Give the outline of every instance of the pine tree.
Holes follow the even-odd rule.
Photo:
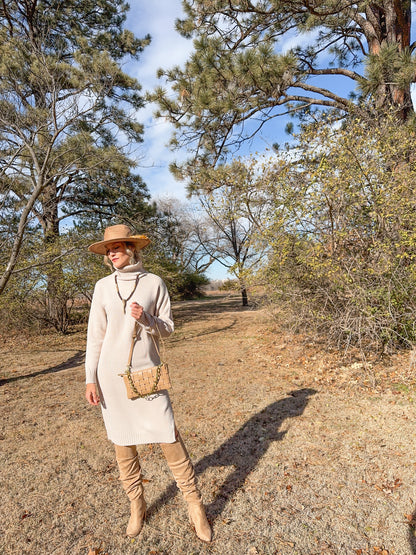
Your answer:
[[[178,128],[171,145],[189,147],[194,153],[189,169],[196,160],[215,165],[230,147],[237,148],[243,140],[251,138],[260,131],[265,123],[279,115],[300,112],[318,107],[346,114],[373,115],[392,107],[397,110],[398,120],[406,120],[413,112],[409,85],[416,80],[416,61],[413,53],[415,45],[410,42],[411,20],[411,0],[399,1],[391,0],[351,2],[347,0],[293,0],[289,1],[271,0],[211,0],[184,1],[186,17],[177,23],[177,29],[183,36],[194,39],[194,51],[182,70],[177,67],[159,72],[169,86],[169,93],[160,86],[153,95],[160,105],[159,115],[167,117]],[[352,97],[340,95],[340,79],[352,93]]]
[[[144,206],[147,192],[141,180],[131,172],[135,165],[129,154],[127,146],[142,141],[142,127],[132,115],[143,103],[138,82],[123,71],[121,66],[128,57],[137,58],[150,39],[139,40],[124,27],[128,4],[122,0],[12,0],[0,6],[0,203],[2,207],[0,226],[2,246],[9,254],[0,282],[0,293],[3,291],[17,263],[20,250],[28,232],[42,230],[43,252],[38,254],[46,261],[57,260],[55,264],[45,265],[51,322],[59,329],[65,329],[67,315],[63,268],[59,261],[61,256],[60,236],[62,220],[96,212],[109,216],[128,192]],[[122,136],[124,145],[118,142],[118,136]]]

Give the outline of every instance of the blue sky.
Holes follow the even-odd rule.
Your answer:
[[[151,90],[162,83],[156,78],[156,73],[159,68],[168,69],[176,65],[183,65],[192,51],[192,41],[182,38],[174,29],[175,20],[183,14],[181,0],[155,0],[151,3],[139,0],[131,3],[131,8],[128,16],[127,27],[140,37],[148,33],[153,37],[150,46],[146,47],[138,62],[128,65],[127,69],[129,73],[135,76],[142,85],[144,91]],[[149,105],[138,114],[138,118],[145,126],[144,143],[140,149],[139,172],[145,181],[152,196],[176,196],[181,199],[186,200],[185,184],[174,179],[170,173],[168,167],[170,162],[186,158],[186,153],[173,152],[166,146],[171,136],[172,126],[165,121],[156,120],[153,116],[156,106]],[[250,151],[264,150],[271,147],[273,143],[286,141],[290,138],[284,131],[287,119],[277,118],[273,123],[265,127],[265,132],[255,138],[254,143],[245,145],[244,154]],[[288,43],[294,39],[288,37]]]
[[[156,0],[152,2],[140,1],[131,2],[131,9],[128,16],[127,27],[140,37],[150,33],[153,42],[144,50],[138,63],[130,64],[127,69],[129,73],[135,76],[143,87],[143,91],[150,90],[160,84],[156,76],[157,70],[162,67],[166,69],[178,65],[183,65],[192,51],[192,41],[184,39],[174,30],[175,20],[183,14],[180,0]],[[175,180],[169,171],[169,164],[175,160],[180,160],[186,158],[186,153],[173,152],[167,147],[172,131],[172,125],[162,120],[156,120],[153,116],[156,106],[149,105],[138,114],[138,120],[145,125],[144,143],[139,148],[140,158],[138,172],[144,180],[153,198],[164,197],[176,197],[183,202],[187,202],[185,183]],[[205,274],[211,279],[224,279],[228,277],[227,270],[220,263],[214,263]]]
[[[156,0],[152,2],[141,0],[132,0],[126,26],[140,38],[150,33],[152,40],[150,46],[146,47],[138,62],[129,63],[126,69],[128,73],[136,77],[143,87],[143,91],[151,90],[160,83],[155,74],[160,67],[167,69],[177,65],[183,65],[192,51],[192,41],[182,38],[174,29],[175,20],[183,14],[181,0]],[[138,172],[144,180],[153,198],[174,197],[186,202],[185,184],[174,179],[169,170],[169,165],[172,161],[186,158],[186,152],[173,152],[167,147],[172,131],[171,125],[164,120],[156,120],[153,115],[156,106],[148,105],[138,113],[138,120],[145,125],[144,143],[138,149],[139,165]],[[288,118],[281,117],[275,119],[264,127],[251,144],[247,143],[239,154],[246,154],[250,152],[262,152],[276,142],[281,144],[291,139],[284,131]],[[226,269],[216,263],[207,273],[208,277],[215,279],[227,277]],[[342,95],[354,83],[346,78],[340,78],[337,85],[338,90]],[[294,41],[299,41],[299,35],[289,35],[281,47],[285,50],[292,46]],[[415,12],[416,3],[412,1],[412,11]]]
[[[150,46],[146,47],[138,62],[128,65],[128,72],[136,77],[143,87],[143,91],[151,90],[159,84],[156,73],[159,68],[166,68],[184,64],[192,50],[192,41],[183,39],[174,29],[175,20],[182,13],[181,0],[157,0],[151,1],[132,1],[127,23],[127,27],[140,37],[150,34],[152,38]],[[186,200],[185,185],[181,182],[176,181],[169,172],[168,165],[175,159],[180,159],[180,153],[174,153],[166,146],[170,138],[172,131],[171,125],[162,120],[156,120],[153,116],[156,106],[149,105],[138,113],[138,120],[145,125],[144,142],[140,149],[139,172],[146,183],[152,196],[157,197],[163,195],[175,196],[181,199]]]

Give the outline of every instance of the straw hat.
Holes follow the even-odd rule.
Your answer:
[[[149,238],[144,235],[132,235],[132,233],[128,226],[121,224],[107,227],[104,232],[104,240],[99,242],[94,243],[89,246],[88,250],[94,253],[103,255],[107,255],[107,245],[116,242],[125,242],[134,243],[137,249],[142,249],[147,246],[150,242]]]

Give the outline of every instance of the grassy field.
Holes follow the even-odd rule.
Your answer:
[[[205,300],[180,303],[173,306],[177,329],[166,345],[174,387],[171,395],[177,424],[193,458],[215,537],[211,545],[201,544],[188,524],[185,505],[174,484],[158,445],[140,447],[149,510],[142,534],[134,541],[124,536],[130,506],[119,482],[111,444],[107,440],[99,409],[88,406],[84,400],[83,360],[86,330],[81,328],[66,336],[2,337],[0,382],[2,419],[0,436],[2,497],[0,554],[66,554],[106,553],[110,555],[141,554],[294,554],[399,555],[416,554],[415,522],[416,480],[415,386],[412,359],[407,353],[365,365],[353,352],[348,360],[325,348],[318,339],[307,334],[293,336],[281,330],[265,311],[239,307],[238,297],[212,297]]]

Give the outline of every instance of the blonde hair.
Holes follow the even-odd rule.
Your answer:
[[[126,253],[130,256],[129,265],[137,264],[142,259],[141,254],[141,249],[136,249],[136,244],[132,242],[120,241],[120,243],[124,244],[126,248]],[[104,254],[104,263],[112,269],[114,268],[108,256]]]

